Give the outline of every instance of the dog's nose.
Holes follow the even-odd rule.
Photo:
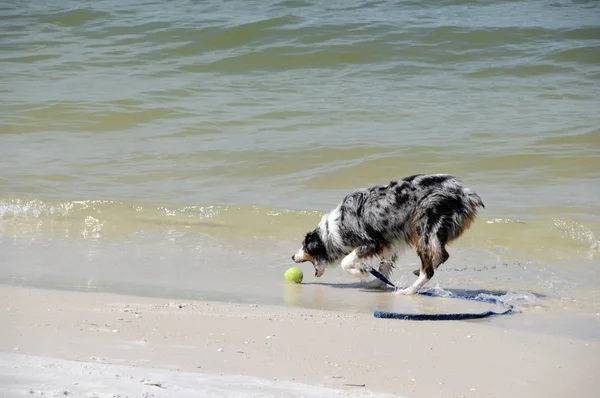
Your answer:
[[[295,261],[295,255],[292,255],[291,257],[292,261]]]

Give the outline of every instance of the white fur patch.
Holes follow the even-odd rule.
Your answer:
[[[357,258],[356,250],[354,250],[343,259],[341,263],[342,268],[353,276],[359,278],[366,278],[369,274],[367,265],[362,263],[358,257]]]
[[[322,241],[326,243],[328,242],[333,245],[338,249],[346,250],[350,250],[352,248],[345,245],[342,238],[340,230],[340,220],[341,216],[340,205],[338,205],[335,209],[330,212],[323,215],[320,222],[318,227]]]
[[[306,253],[303,249],[302,246],[294,255],[293,261],[298,262],[309,261],[309,258],[306,257]]]
[[[345,270],[348,271],[355,268],[355,262],[357,259],[356,251],[355,250],[351,252],[351,253],[344,257],[341,263],[341,267]]]
[[[332,241],[338,246],[343,247],[343,241],[340,232],[339,224],[339,220],[341,216],[340,208],[338,205],[333,211],[329,213],[327,219],[329,230],[329,234]]]

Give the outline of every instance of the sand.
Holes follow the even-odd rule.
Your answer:
[[[172,301],[158,298],[0,286],[0,397],[41,395],[48,396],[124,397],[251,396],[383,396],[391,394],[407,397],[592,397],[596,394],[595,380],[600,371],[600,344],[597,339],[581,339],[493,327],[487,321],[416,322],[376,319],[367,314],[350,314],[297,308],[199,301]]]
[[[4,369],[2,384],[3,397],[28,395],[57,397],[72,396],[83,396],[103,398],[116,397],[154,396],[167,397],[247,397],[267,396],[280,397],[305,397],[324,398],[344,396],[364,397],[373,395],[367,392],[357,391],[343,391],[335,389],[318,387],[298,383],[266,380],[245,376],[212,375],[179,371],[157,370],[141,367],[72,361],[43,357],[9,354],[3,354],[0,358],[0,368]],[[376,394],[383,396],[395,397],[391,395]]]

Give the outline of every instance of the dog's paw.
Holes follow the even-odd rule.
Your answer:
[[[395,292],[396,294],[405,295],[414,295],[418,293],[418,290],[412,287],[407,287],[409,288],[401,289],[400,289]]]

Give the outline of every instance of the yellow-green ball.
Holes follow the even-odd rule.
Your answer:
[[[303,279],[303,273],[301,269],[297,267],[290,267],[285,273],[285,278],[287,282],[301,283]]]

